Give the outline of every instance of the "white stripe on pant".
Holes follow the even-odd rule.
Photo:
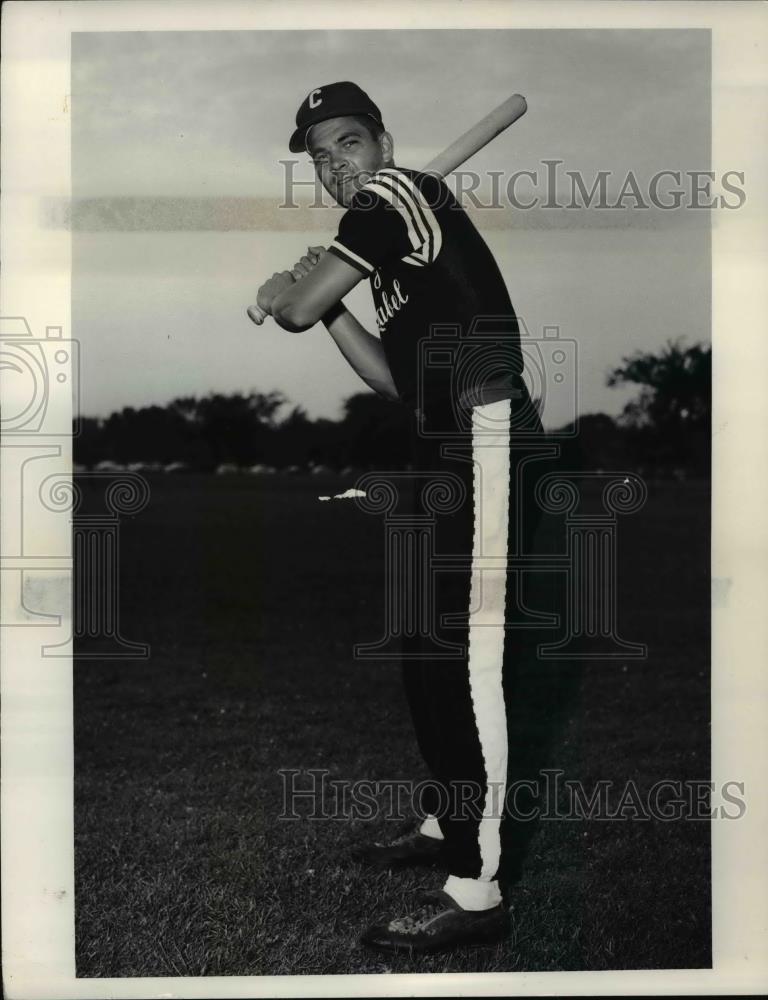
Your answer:
[[[499,888],[496,880],[503,861],[501,837],[508,764],[508,727],[504,690],[518,644],[505,630],[508,546],[514,517],[520,514],[511,495],[520,466],[521,452],[511,441],[513,402],[502,400],[473,408],[472,421],[459,424],[450,406],[435,406],[414,425],[413,464],[418,483],[448,475],[461,479],[467,498],[457,509],[436,515],[416,490],[414,516],[435,518],[435,543],[437,555],[466,557],[465,569],[440,574],[433,579],[437,634],[442,642],[464,645],[465,655],[435,659],[433,646],[425,656],[421,637],[403,636],[403,677],[420,751],[443,795],[425,796],[417,806],[436,815],[445,841],[449,878],[445,888],[467,909],[481,909],[499,902]],[[467,812],[461,789],[475,789],[475,812]]]
[[[507,571],[505,563],[493,568],[478,569],[477,562],[483,557],[500,557],[506,560],[508,539],[510,464],[509,460],[510,400],[503,400],[472,409],[472,451],[474,467],[474,533],[472,557],[468,666],[474,712],[487,778],[484,814],[479,825],[478,836],[482,866],[479,879],[493,879],[499,865],[501,851],[500,836],[501,815],[506,787],[508,752],[507,722],[502,681],[504,650]]]

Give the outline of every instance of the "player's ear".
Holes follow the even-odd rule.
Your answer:
[[[394,145],[392,137],[390,133],[385,131],[380,135],[379,140],[380,147],[382,152],[382,156],[385,163],[392,163],[394,159]]]

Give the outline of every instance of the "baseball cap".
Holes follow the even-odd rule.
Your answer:
[[[329,84],[313,89],[302,103],[296,115],[296,129],[289,140],[289,150],[294,153],[306,151],[306,139],[308,131],[315,124],[333,118],[354,115],[367,115],[373,118],[378,124],[382,125],[381,112],[367,94],[357,85],[348,81]]]

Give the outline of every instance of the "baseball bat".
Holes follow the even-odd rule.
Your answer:
[[[463,134],[424,167],[423,171],[445,176],[455,170],[507,128],[524,115],[527,110],[527,104],[523,95],[515,94],[508,98]]]
[[[443,151],[435,157],[423,168],[423,172],[446,176],[455,170],[507,128],[522,117],[527,112],[527,102],[521,94],[514,94],[495,108],[453,142]],[[257,325],[261,325],[267,316],[257,305],[252,305],[247,310],[248,315]]]

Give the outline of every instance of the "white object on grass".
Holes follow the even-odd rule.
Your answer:
[[[342,493],[332,496],[320,496],[317,498],[321,501],[328,501],[332,499],[344,499],[367,496],[365,492],[357,489],[351,488]]]

